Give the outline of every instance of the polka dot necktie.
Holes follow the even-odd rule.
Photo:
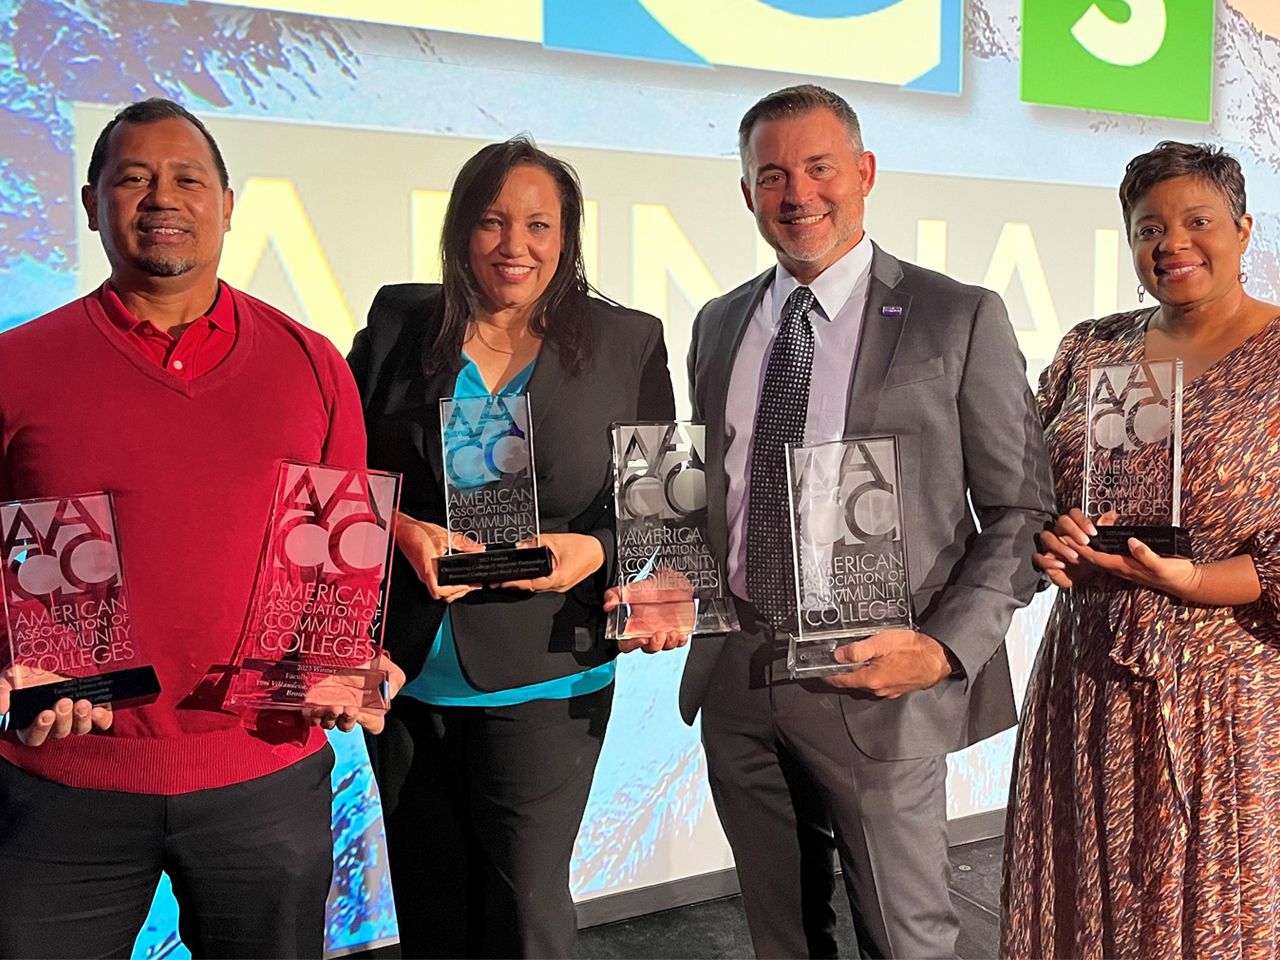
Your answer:
[[[814,348],[814,333],[808,315],[816,299],[810,289],[801,285],[790,294],[783,308],[782,323],[771,349],[758,404],[754,426],[747,523],[747,588],[754,607],[775,626],[784,623],[795,610],[795,595],[785,445],[804,441]]]

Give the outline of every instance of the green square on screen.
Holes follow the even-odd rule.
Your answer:
[[[1208,122],[1212,119],[1215,0],[1023,0],[1021,94],[1023,102],[1174,119]]]

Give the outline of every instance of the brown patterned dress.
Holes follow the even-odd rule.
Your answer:
[[[1191,528],[1196,560],[1214,562],[1245,551],[1252,554],[1263,589],[1262,600],[1247,607],[1213,608],[1180,604],[1168,596],[1102,574],[1071,591],[1061,591],[1051,613],[1024,704],[1007,822],[1001,951],[1005,957],[1248,958],[1275,960],[1280,952],[1280,328],[1278,318],[1184,388],[1183,524]],[[1062,509],[1081,504],[1087,367],[1140,360],[1149,310],[1083,322],[1068,333],[1040,383],[1040,401]]]

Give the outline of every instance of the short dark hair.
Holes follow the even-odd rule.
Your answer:
[[[445,313],[428,365],[432,371],[458,367],[467,326],[481,304],[481,294],[470,264],[470,238],[485,211],[497,197],[513,167],[525,165],[543,169],[555,182],[560,202],[562,244],[559,262],[550,282],[537,303],[531,321],[531,331],[556,343],[571,370],[579,370],[589,361],[591,348],[587,298],[591,288],[586,278],[582,242],[583,196],[578,178],[571,165],[543,151],[526,134],[483,147],[463,165],[454,181],[442,227],[441,250]]]
[[[1164,181],[1186,176],[1196,177],[1217,190],[1225,201],[1237,228],[1246,212],[1246,196],[1244,176],[1239,162],[1220,147],[1204,143],[1187,143],[1165,140],[1148,152],[1134,157],[1128,164],[1119,189],[1119,194],[1126,231],[1130,229],[1131,212],[1145,194]]]
[[[813,84],[802,84],[784,88],[766,95],[747,110],[740,123],[738,133],[739,152],[745,169],[747,147],[751,133],[757,123],[789,117],[800,116],[823,108],[829,110],[845,125],[850,141],[859,154],[864,150],[859,120],[856,113],[845,99],[829,89]]]
[[[117,112],[101,131],[93,148],[87,172],[87,184],[95,187],[107,161],[109,138],[113,130],[121,124],[144,124],[170,119],[182,119],[192,124],[204,137],[210,148],[223,190],[229,188],[229,179],[227,169],[217,143],[202,121],[180,104],[164,98],[150,98],[128,105]]]

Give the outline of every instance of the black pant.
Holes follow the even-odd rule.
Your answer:
[[[331,824],[333,751],[328,748],[279,772],[230,786],[171,796],[136,794],[68,787],[31,776],[0,760],[0,957],[128,957],[151,905],[162,871],[168,873],[180,908],[178,933],[195,957],[321,957],[324,949],[326,904],[333,865]]]
[[[402,696],[394,702],[384,733],[376,739],[377,767],[386,818],[390,868],[404,957],[573,957],[576,943],[576,914],[569,889],[571,854],[588,796],[612,704],[612,687],[568,700],[541,700],[505,707],[433,707]]]

